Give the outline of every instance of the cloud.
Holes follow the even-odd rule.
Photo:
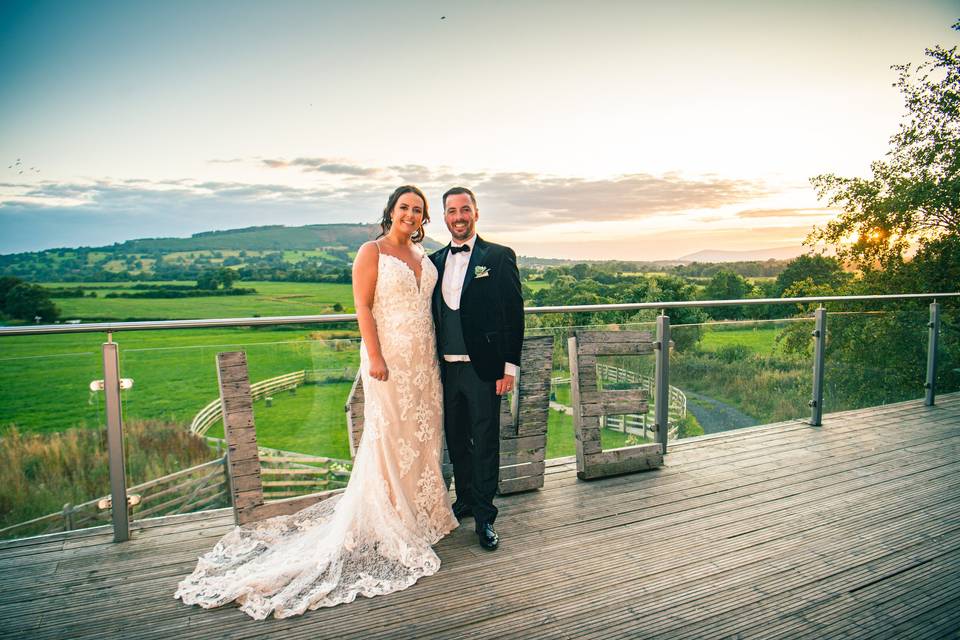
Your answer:
[[[744,219],[765,218],[787,218],[810,217],[823,217],[837,214],[836,210],[825,208],[804,209],[786,208],[780,208],[778,209],[756,209],[744,210],[737,213],[736,217]]]
[[[287,185],[222,182],[190,182],[184,185],[174,181],[101,181],[85,183],[44,183],[22,188],[11,194],[0,193],[0,254],[64,246],[100,246],[135,238],[181,236],[203,231],[272,224],[297,225],[342,222],[375,222],[381,197],[372,198],[361,193],[343,194],[341,190],[328,188],[298,188]]]
[[[271,159],[263,159],[262,163],[272,169],[294,167],[306,172],[319,172],[337,175],[358,176],[364,177],[377,175],[381,171],[378,169],[365,167],[324,158],[317,158],[301,157],[293,160]]]
[[[657,214],[696,209],[711,209],[768,195],[769,191],[762,182],[712,177],[694,179],[669,174],[661,176],[645,174],[631,174],[603,180],[586,180],[581,178],[547,177],[531,173],[498,173],[487,176],[477,188],[484,196],[519,209],[520,216],[512,215],[514,223],[554,221],[559,222],[586,220],[595,221],[612,221],[651,216]]]
[[[743,251],[757,252],[757,256],[774,257],[782,257],[787,247],[793,248],[793,253],[803,252],[800,247],[809,227],[724,229],[718,230],[693,227],[681,231],[668,231],[653,233],[624,233],[617,237],[609,237],[599,241],[586,242],[546,237],[537,238],[527,238],[523,241],[514,241],[508,232],[502,235],[487,234],[487,238],[496,242],[502,242],[514,247],[520,255],[543,257],[562,257],[572,259],[597,260],[636,260],[643,261],[672,260],[704,250]]]
[[[442,192],[454,185],[468,186],[477,193],[482,214],[482,232],[516,239],[518,245],[553,236],[559,244],[562,239],[549,228],[551,224],[567,230],[562,243],[595,244],[600,240],[589,232],[607,225],[613,241],[634,232],[621,223],[645,220],[660,230],[674,225],[686,234],[693,223],[685,213],[692,210],[707,216],[709,211],[766,196],[772,192],[763,182],[710,176],[630,174],[600,180],[525,172],[458,172],[449,168],[409,164],[374,168],[322,158],[297,158],[293,160],[255,159],[259,166],[291,167],[328,174],[329,178],[314,184],[288,184],[274,178],[265,182],[178,179],[156,180],[134,178],[0,185],[0,253],[84,244],[103,245],[139,237],[183,235],[210,230],[269,224],[295,225],[342,222],[376,222],[389,193],[398,185],[411,182],[423,188],[436,211]],[[447,237],[442,221],[436,214],[427,232],[438,239]],[[740,214],[744,224],[765,212],[795,211],[747,209]],[[541,255],[564,255],[560,246]]]

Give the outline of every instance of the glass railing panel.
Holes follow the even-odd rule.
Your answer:
[[[233,350],[248,341],[258,339],[260,333],[244,329],[206,329],[202,330],[125,332],[114,336],[120,351],[121,376],[134,382],[124,399],[125,464],[128,493],[132,498],[131,520],[135,520],[229,506],[229,485],[224,464],[225,449],[220,441],[209,440],[203,428],[196,432],[190,428],[197,425],[194,418],[200,414],[212,417],[212,409],[219,416],[219,399],[215,358],[217,351]]]
[[[734,321],[671,326],[672,349],[670,355],[670,438],[677,439],[724,432],[746,427],[800,418],[808,415],[812,380],[809,339],[813,324],[810,318]]]
[[[938,344],[936,394],[942,394],[955,393],[960,391],[960,305],[953,301],[942,304],[940,330]]]
[[[224,466],[226,449],[220,410],[216,355],[221,352],[240,351],[246,352],[266,499],[310,493],[342,484],[348,476],[350,452],[343,409],[359,362],[356,331],[287,326],[123,333],[120,362],[124,376],[135,380],[125,405],[126,431],[132,435],[142,428],[148,435],[137,448],[127,445],[127,478],[130,493],[140,496],[132,516],[137,519],[230,506],[229,487]],[[322,463],[326,482],[320,482],[316,475],[276,471],[306,463]]]
[[[92,334],[7,337],[3,339],[0,355],[0,539],[9,539],[108,524],[111,520],[111,510],[100,507],[97,500],[109,493],[109,467],[103,392],[90,384],[103,378],[101,345],[105,336]]]
[[[824,371],[824,413],[871,407],[923,397],[926,370],[929,311],[923,303],[887,304],[878,310],[860,311],[827,311],[827,338]]]
[[[336,332],[314,333],[308,343],[300,341],[273,346],[272,350],[248,349],[248,360],[254,370],[259,360],[278,359],[286,363],[299,362],[302,366],[276,377],[264,379],[264,384],[273,386],[273,391],[266,387],[255,390],[253,407],[260,447],[261,474],[265,500],[286,498],[346,487],[352,466],[349,434],[345,410],[359,367],[359,339],[355,331],[338,336]],[[302,383],[298,380],[303,370]]]

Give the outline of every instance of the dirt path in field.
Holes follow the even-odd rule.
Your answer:
[[[706,434],[716,433],[758,424],[757,420],[741,411],[735,407],[705,395],[683,390],[687,397],[687,410],[695,416]]]

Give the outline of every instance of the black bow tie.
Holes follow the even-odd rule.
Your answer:
[[[450,250],[452,254],[456,254],[462,252],[470,252],[470,246],[465,244],[460,246],[451,246]]]

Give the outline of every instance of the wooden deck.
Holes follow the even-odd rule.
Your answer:
[[[406,591],[281,620],[252,621],[233,607],[211,611],[185,606],[171,597],[178,580],[193,569],[195,558],[231,527],[226,511],[156,520],[138,527],[129,543],[112,544],[109,532],[79,532],[0,544],[0,638],[61,638],[455,638],[842,638],[956,638],[960,624],[960,395],[941,397],[933,409],[914,402],[826,416],[822,428],[797,422],[759,427],[674,445],[661,470],[589,482],[578,481],[569,461],[550,467],[543,490],[500,498],[502,549],[492,554],[477,547],[470,522],[437,545],[444,567]]]

